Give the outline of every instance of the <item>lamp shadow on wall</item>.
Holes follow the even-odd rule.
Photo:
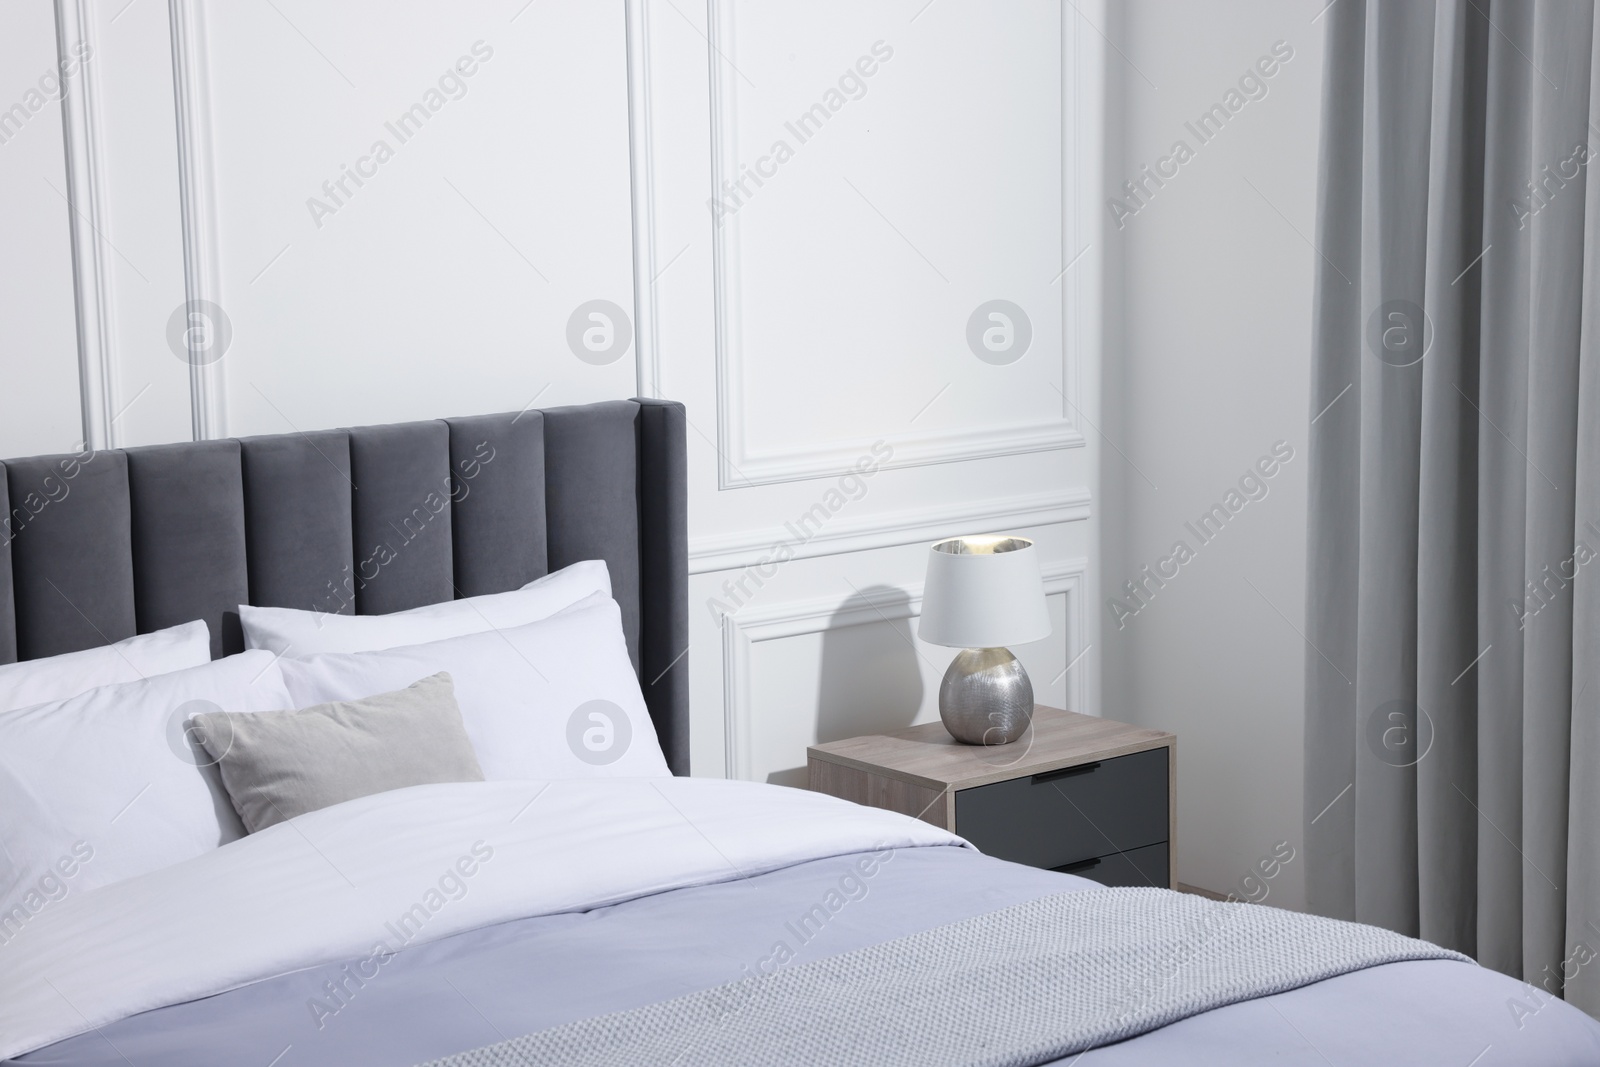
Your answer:
[[[923,702],[924,686],[915,639],[915,618],[909,616],[909,595],[902,589],[881,585],[866,587],[846,600],[834,613],[822,637],[816,719],[817,741],[824,743],[861,735],[896,731],[911,726]],[[809,776],[804,766],[769,773],[768,783],[805,788]]]

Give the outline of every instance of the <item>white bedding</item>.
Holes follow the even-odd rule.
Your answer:
[[[538,578],[515,590],[453,600],[380,615],[341,615],[323,611],[241,604],[239,610],[246,649],[264,649],[286,657],[302,658],[323,653],[354,653],[422,644],[464,635],[507,629],[544,619],[596,592],[609,597],[612,591],[607,564],[602,560],[585,560]]]
[[[245,834],[212,763],[187,727],[196,713],[223,710],[250,712],[289,708],[291,699],[271,653],[254,651],[130,682],[103,686],[61,701],[0,713],[0,942],[8,941],[18,925],[31,925],[46,906],[69,857],[80,861],[71,880],[74,892],[90,890],[186,861]]]
[[[0,711],[9,711],[72,698],[102,686],[138,681],[148,677],[205,665],[211,660],[210,635],[206,622],[197,620],[96,647],[0,666]]]
[[[188,1001],[301,968],[394,950],[509,919],[587,909],[675,888],[724,881],[823,857],[876,849],[959,843],[959,839],[918,820],[804,791],[734,781],[672,778],[473,783],[423,786],[372,796],[298,817],[179,865],[62,900],[38,913],[0,952],[0,1059],[21,1054],[146,1010]]]
[[[296,706],[355,700],[401,689],[441,670],[451,675],[456,702],[486,780],[539,780],[590,777],[634,778],[670,775],[637,676],[631,666],[618,603],[598,591],[545,619],[513,627],[451,637],[422,644],[366,652],[318,654],[279,662],[284,682]]]

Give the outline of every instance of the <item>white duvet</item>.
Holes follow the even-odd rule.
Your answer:
[[[40,910],[0,948],[0,1059],[9,1058],[144,1011],[213,994],[306,967],[383,953],[514,918],[582,910],[675,888],[730,880],[820,858],[871,849],[960,843],[958,838],[923,822],[804,791],[733,781],[668,778],[476,783],[422,786],[369,797],[298,817],[184,863],[94,891],[68,895]]]

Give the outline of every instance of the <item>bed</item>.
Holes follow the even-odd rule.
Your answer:
[[[6,462],[0,486],[11,519],[0,559],[0,663],[82,654],[205,622],[180,636],[220,663],[288,670],[293,652],[244,651],[248,606],[320,610],[330,619],[393,616],[505,594],[594,560],[604,561],[620,668],[642,703],[635,730],[661,773],[532,774],[481,751],[485,780],[437,782],[366,795],[298,815],[163,864],[121,854],[109,828],[92,860],[61,859],[40,907],[9,928],[0,913],[0,1055],[25,1065],[215,1065],[836,1062],[1167,1064],[1600,1064],[1600,1025],[1545,992],[1404,939],[1242,904],[1217,904],[1160,890],[1107,890],[1084,879],[992,860],[930,824],[795,789],[689,777],[685,412],[670,401],[638,400],[470,418]],[[1222,970],[1178,990],[1202,958],[1246,963],[1273,944],[1276,984]],[[987,949],[1011,937],[1020,956],[1055,937],[1051,956],[999,962]],[[136,744],[102,773],[138,775]],[[151,778],[188,771],[179,745]],[[23,815],[0,813],[0,835],[26,833]],[[1012,1040],[1043,1015],[1048,1041]],[[1344,958],[1337,942],[1366,939],[1367,956]],[[1068,1000],[1089,1005],[1065,1024],[1054,1009]],[[139,873],[114,879],[106,866],[128,860]],[[932,1045],[943,1018],[961,1021]]]

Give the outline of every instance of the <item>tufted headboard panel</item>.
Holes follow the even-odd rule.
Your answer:
[[[214,657],[243,647],[236,605],[283,606],[345,614],[375,614],[510,589],[581,559],[606,560],[636,671],[673,773],[688,774],[687,575],[685,419],[681,403],[635,400],[455,419],[21,459],[4,462],[0,498],[6,517],[0,555],[0,663],[89,648],[202,617],[211,627]]]

